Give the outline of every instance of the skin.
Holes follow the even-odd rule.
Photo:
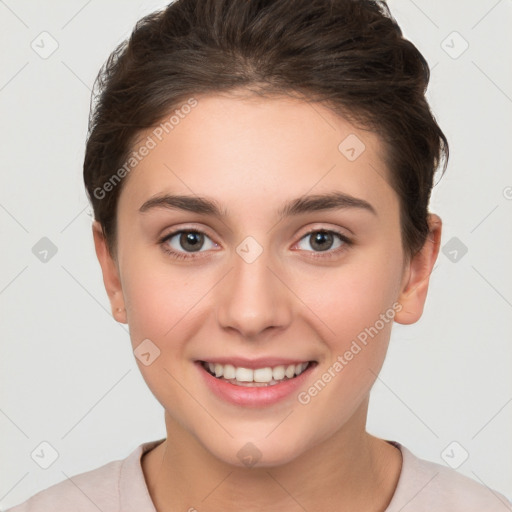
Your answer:
[[[303,390],[308,388],[349,348],[352,341],[396,302],[402,306],[393,321],[411,325],[422,316],[431,272],[440,247],[441,220],[436,214],[429,214],[430,234],[422,249],[410,260],[402,252],[398,197],[388,183],[389,174],[382,161],[383,148],[377,135],[359,129],[321,105],[286,97],[264,98],[231,94],[196,97],[200,103],[130,172],[119,199],[116,256],[110,256],[98,221],[93,224],[94,243],[115,320],[129,324],[133,350],[147,338],[160,349],[160,356],[148,367],[136,361],[148,386],[165,409],[167,440],[142,457],[142,467],[152,499],[158,512],[179,510],[238,511],[242,502],[245,510],[322,511],[346,510],[383,511],[393,496],[401,470],[401,454],[397,448],[365,431],[369,393],[385,358],[393,322],[389,322],[307,405],[300,404],[295,393],[271,407],[249,408],[227,403],[212,394],[199,377],[194,360],[227,355],[248,357],[277,356],[318,361]],[[356,208],[312,212],[279,220],[275,213],[288,199],[337,190],[371,202],[378,215]],[[197,213],[162,208],[140,213],[139,208],[147,199],[162,193],[205,196],[218,201],[229,214],[224,220]],[[163,251],[159,239],[179,228],[202,230],[207,236],[200,252],[191,252],[174,237],[171,248],[193,257],[187,261],[175,260]],[[343,243],[334,237],[332,249],[320,252],[307,232],[311,229],[338,230],[354,241],[339,253],[333,253]],[[367,149],[354,161],[349,161],[337,147],[350,134],[356,134]],[[236,253],[236,247],[248,236],[252,236],[264,250],[250,265]],[[250,441],[261,451],[261,459],[252,467],[243,466],[236,453]],[[152,132],[141,133],[141,140]]]

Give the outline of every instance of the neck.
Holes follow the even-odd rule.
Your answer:
[[[244,510],[253,511],[280,510],[284,512],[306,510],[338,510],[343,509],[365,511],[384,510],[390,502],[397,484],[401,468],[401,455],[398,449],[383,440],[370,435],[365,430],[367,404],[351,419],[352,423],[289,462],[280,466],[244,468],[227,464],[213,456],[194,436],[166,414],[167,439],[142,457],[142,467],[151,497],[158,512],[201,509],[228,512],[240,511],[240,504],[244,502]]]

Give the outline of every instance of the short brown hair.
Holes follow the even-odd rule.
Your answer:
[[[165,115],[195,95],[227,92],[243,88],[261,95],[294,95],[309,101],[318,101],[353,123],[378,134],[387,149],[383,157],[391,178],[391,185],[399,197],[402,244],[406,256],[411,256],[422,247],[428,234],[427,214],[434,175],[442,159],[444,174],[448,160],[448,143],[429,108],[425,95],[431,73],[426,60],[411,42],[403,38],[401,30],[384,2],[368,0],[176,0],[164,9],[151,14],[138,21],[130,37],[116,48],[102,67],[95,82],[96,102],[91,109],[83,170],[86,189],[94,211],[94,217],[101,224],[111,255],[116,254],[116,213],[118,200],[125,178],[100,198],[98,193],[126,160],[137,136],[143,130],[157,125]]]

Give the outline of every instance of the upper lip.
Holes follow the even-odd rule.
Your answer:
[[[270,357],[266,357],[254,359],[249,359],[241,357],[214,357],[202,359],[199,361],[215,364],[227,365],[228,364],[238,367],[253,369],[269,367],[284,366],[312,362],[310,359],[299,359]]]

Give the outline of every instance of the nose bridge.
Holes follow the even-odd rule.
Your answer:
[[[284,285],[275,275],[275,271],[270,251],[266,250],[249,237],[237,247],[236,254],[233,255],[232,270],[228,275],[217,303],[217,318],[223,328],[233,328],[237,330],[245,337],[255,336],[269,327],[283,327],[290,320],[290,306]]]

